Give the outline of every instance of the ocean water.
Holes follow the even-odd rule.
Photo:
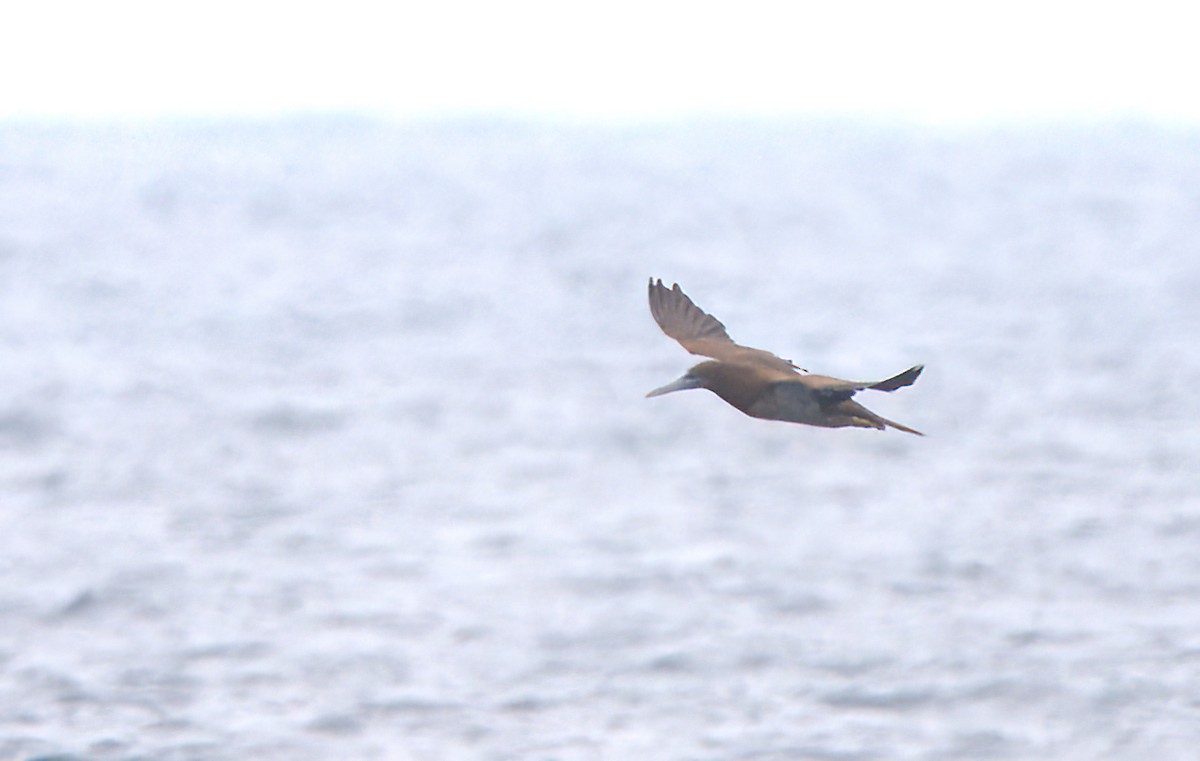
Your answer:
[[[1124,123],[938,131],[878,124],[713,122],[633,127],[467,122],[395,124],[319,118],[273,123],[0,126],[0,759],[523,760],[1194,759],[1200,739],[1200,132]],[[748,419],[704,391],[643,399],[694,361],[654,325],[644,301],[649,276],[677,282],[740,340],[837,377],[880,379],[922,361],[927,371],[912,388],[860,397],[869,408],[928,434],[808,427]]]

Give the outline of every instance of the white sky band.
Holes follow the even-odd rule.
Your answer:
[[[584,3],[464,0],[386,4],[353,0],[338,4],[216,0],[206,3],[52,1],[14,4],[0,30],[0,116],[114,117],[261,115],[346,110],[383,116],[491,114],[620,120],[705,115],[846,115],[945,123],[1071,118],[1139,118],[1200,124],[1200,100],[1190,95],[1200,56],[1194,37],[1200,10],[1159,0],[1136,4],[1024,1],[996,4],[949,2],[747,2],[739,4],[651,0]]]

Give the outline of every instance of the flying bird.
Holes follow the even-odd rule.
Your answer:
[[[914,383],[925,366],[917,365],[888,379],[876,382],[854,382],[821,375],[801,373],[802,369],[770,352],[741,345],[732,340],[721,322],[698,307],[676,284],[670,289],[652,277],[649,284],[649,306],[655,320],[666,335],[674,339],[690,353],[711,358],[694,366],[678,379],[648,393],[649,398],[680,390],[706,388],[745,414],[753,417],[827,427],[866,427],[880,429],[890,427],[917,435],[921,432],[879,416],[851,399],[857,391],[867,389],[890,392]]]

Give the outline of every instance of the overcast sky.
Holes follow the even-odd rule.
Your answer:
[[[0,27],[0,118],[272,114],[337,110],[399,116],[492,113],[635,120],[693,115],[845,114],[935,122],[1120,117],[1200,123],[1200,13],[1184,2],[1024,2],[841,1],[801,2],[622,0],[425,0],[421,2],[214,0],[191,2],[112,0],[43,0],[9,4]]]

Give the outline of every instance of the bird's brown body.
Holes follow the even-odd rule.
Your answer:
[[[880,382],[857,382],[804,373],[792,363],[766,351],[736,344],[728,335],[722,323],[696,306],[676,284],[668,290],[659,280],[650,279],[649,302],[653,317],[666,334],[677,341],[690,353],[711,358],[694,366],[681,378],[649,393],[648,397],[691,388],[706,388],[742,412],[753,417],[827,427],[867,427],[881,429],[889,427],[919,435],[919,431],[883,418],[851,399],[857,391],[867,389],[890,391],[913,384],[924,368],[921,364],[894,376]]]

